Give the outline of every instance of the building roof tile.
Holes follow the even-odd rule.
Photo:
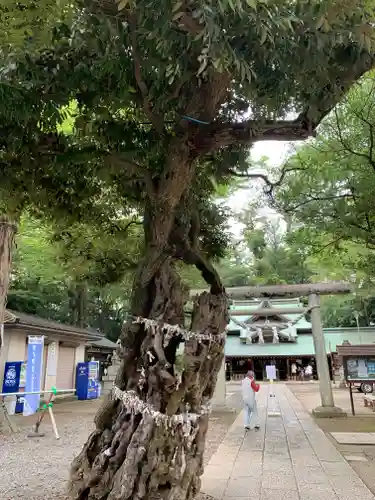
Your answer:
[[[103,337],[101,333],[88,329],[77,327],[73,325],[66,324],[51,320],[50,320],[33,315],[10,310],[7,309],[6,319],[9,319],[5,323],[5,328],[11,328],[17,325],[25,327],[29,326],[34,327],[38,327],[43,330],[48,330],[74,336],[81,336],[85,337],[89,340],[97,340]]]

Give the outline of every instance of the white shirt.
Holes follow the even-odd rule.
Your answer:
[[[312,369],[311,365],[307,365],[305,369],[305,374],[308,375],[312,375]]]

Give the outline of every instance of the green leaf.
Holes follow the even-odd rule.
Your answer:
[[[266,27],[267,26],[262,25],[261,30],[260,45],[263,45],[265,42],[268,36],[268,31]]]
[[[236,10],[233,0],[228,0],[228,3],[233,12],[237,11]]]
[[[129,2],[129,0],[120,0],[120,2],[118,4],[118,11],[122,11],[123,10],[128,6]]]
[[[317,21],[315,26],[317,30],[321,28],[324,24],[326,20],[325,17],[326,16],[321,16]]]
[[[257,0],[246,0],[247,5],[253,9],[256,10],[257,8],[257,4],[258,4]]]
[[[172,13],[173,13],[179,10],[183,4],[185,2],[181,1],[179,1],[175,3],[172,8]]]

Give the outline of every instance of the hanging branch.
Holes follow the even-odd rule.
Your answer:
[[[273,197],[273,193],[276,188],[281,186],[285,178],[288,173],[298,171],[303,171],[307,169],[304,167],[296,167],[288,168],[288,164],[284,164],[280,171],[279,179],[274,182],[270,180],[268,176],[263,173],[247,172],[241,173],[229,168],[224,172],[237,178],[252,179],[259,179],[263,180],[267,187],[265,189],[265,194],[271,198]]]

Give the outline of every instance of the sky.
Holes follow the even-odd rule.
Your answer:
[[[263,156],[268,158],[267,164],[271,167],[278,168],[286,159],[291,151],[291,142],[271,141],[266,141],[264,142],[258,142],[251,148],[251,158],[255,161],[259,161]],[[248,182],[248,187],[236,191],[229,199],[229,207],[235,212],[239,212],[247,207],[248,203],[257,197],[257,193],[263,187],[264,183],[261,179],[250,179]],[[233,234],[237,238],[239,238],[241,233],[242,225],[233,219],[231,226]],[[269,217],[276,216],[274,212],[268,208],[259,211],[259,216],[263,215]],[[256,172],[255,168],[252,172]],[[277,178],[277,173],[274,178]]]

